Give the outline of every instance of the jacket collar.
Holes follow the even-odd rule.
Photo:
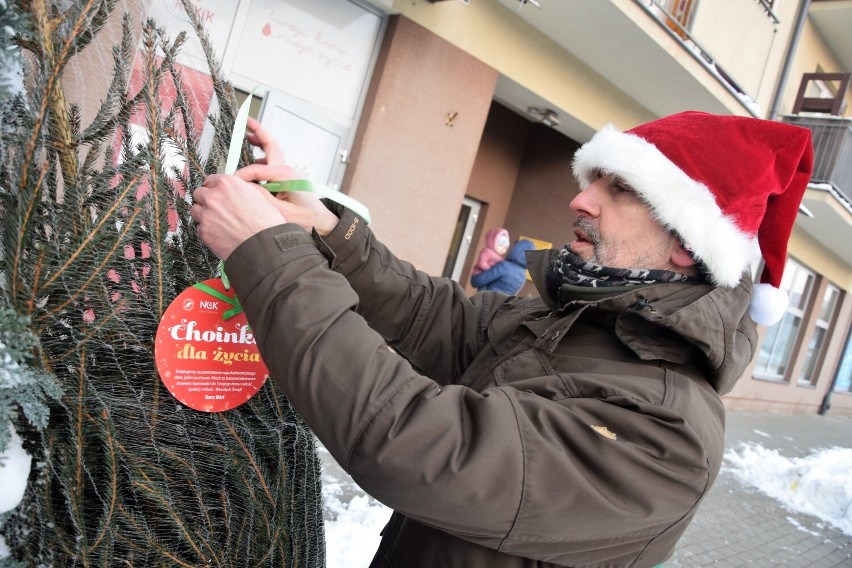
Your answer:
[[[592,288],[569,286],[570,305],[591,306],[609,313],[615,318],[615,334],[642,360],[664,360],[679,364],[694,360],[696,352],[702,353],[710,384],[721,394],[729,392],[752,358],[757,339],[756,326],[747,313],[752,290],[751,275],[744,273],[738,286],[732,289],[715,287],[705,283],[671,282],[622,287]],[[556,301],[548,292],[545,283],[545,275],[548,266],[559,250],[527,251],[528,269],[541,298],[551,311],[561,310]]]
[[[546,270],[551,262],[558,254],[558,250],[554,249],[546,250],[532,250],[526,251],[527,268],[534,284],[540,296],[549,309],[553,309],[557,308],[555,299],[551,297],[546,288]]]

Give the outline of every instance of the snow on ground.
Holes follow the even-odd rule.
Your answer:
[[[777,450],[767,449],[757,444],[744,443],[725,452],[725,468],[743,482],[753,486],[778,501],[791,510],[815,516],[852,537],[852,449],[836,447],[818,450],[803,458],[790,458],[782,456]]]
[[[317,440],[317,451],[323,463],[322,472],[322,493],[324,504],[325,534],[326,542],[326,565],[330,567],[351,568],[362,568],[369,565],[381,539],[380,533],[390,518],[392,511],[365,493],[333,459],[327,449]]]
[[[390,518],[391,510],[365,494],[356,495],[347,502],[340,501],[340,484],[334,481],[328,482],[324,479],[323,492],[325,513],[326,565],[343,568],[352,567],[365,567],[369,565],[380,542],[380,532]]]

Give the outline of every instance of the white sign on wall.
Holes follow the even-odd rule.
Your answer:
[[[353,119],[381,23],[380,17],[347,0],[252,0],[238,46],[233,68],[246,77],[319,106],[342,117]]]

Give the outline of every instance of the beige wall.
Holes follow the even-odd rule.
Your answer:
[[[827,250],[824,245],[795,225],[788,246],[788,255],[793,257],[812,270],[826,277],[833,283],[842,289],[852,293],[852,267]]]
[[[764,114],[768,112],[797,16],[798,2],[777,2],[774,9],[781,23],[773,24],[760,2],[743,2],[739,0],[714,0],[710,2],[697,2],[692,31],[699,44],[710,52],[720,65],[752,99],[758,103]],[[733,19],[730,14],[738,14]]]
[[[375,233],[398,255],[430,273],[438,274],[442,271],[484,127],[497,79],[496,71],[405,17],[394,17],[390,20],[359,125],[343,185],[344,191],[370,208]]]
[[[756,379],[752,377],[756,359],[748,368],[731,392],[723,398],[727,408],[739,410],[759,412],[806,413],[817,413],[835,375],[847,335],[841,332],[831,334],[825,346],[825,350],[816,370],[817,380],[813,386],[800,386],[797,381],[810,336],[806,336],[793,349],[798,353],[793,359],[795,363],[788,373],[791,380],[783,382]],[[849,329],[852,324],[852,295],[845,294],[832,329],[838,330]],[[835,414],[852,414],[852,396],[834,393],[831,398],[831,412]],[[813,315],[802,324],[807,329],[813,330]],[[761,327],[758,349],[766,333],[766,328]],[[822,281],[820,289],[824,289],[825,281]]]
[[[717,100],[733,115],[747,116],[748,113],[738,98],[733,95],[713,74],[707,72],[704,66],[698,62],[692,53],[682,45],[681,41],[672,37],[662,26],[650,24],[645,10],[633,0],[610,0],[617,7],[685,69]],[[644,120],[633,122],[630,126],[644,122]],[[620,122],[613,121],[617,125],[621,126]]]
[[[396,0],[394,9],[493,68],[498,72],[549,102],[555,108],[569,114],[588,127],[588,135],[610,122],[625,128],[652,120],[656,117],[613,84],[507,9],[492,0],[476,0],[467,5],[453,1],[434,3],[424,0]]]

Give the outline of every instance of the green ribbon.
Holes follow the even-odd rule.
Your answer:
[[[288,180],[286,181],[273,181],[265,183],[261,186],[273,193],[284,191],[299,191],[315,193],[320,197],[330,199],[351,210],[360,216],[369,224],[371,221],[368,209],[361,203],[347,195],[335,190],[331,189],[324,185],[307,180]]]
[[[236,116],[228,151],[224,173],[230,175],[235,173],[238,165],[242,147],[242,143],[245,136],[246,127],[252,98],[255,91],[258,87],[256,86],[251,90],[243,103],[240,107]],[[225,290],[230,290],[230,282],[224,270],[224,262],[220,260],[218,266],[219,274],[224,286]]]
[[[347,195],[321,184],[306,180],[288,180],[262,183],[262,187],[273,193],[284,191],[302,191],[314,193],[323,198],[328,198],[358,214],[369,224],[371,220],[368,209],[364,205]],[[255,91],[259,88],[255,86],[249,93],[239,110],[236,116],[228,151],[224,173],[230,175],[234,174],[237,168],[245,135],[251,100]],[[230,282],[224,270],[224,262],[220,260],[218,266],[219,275],[225,290],[230,290]],[[240,306],[235,297],[234,301],[238,303],[232,305]]]
[[[202,291],[218,299],[223,301],[232,306],[232,308],[226,311],[223,315],[222,320],[226,321],[244,311],[236,297],[232,298],[207,285],[202,282],[200,282],[193,285],[193,287]]]

